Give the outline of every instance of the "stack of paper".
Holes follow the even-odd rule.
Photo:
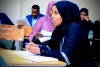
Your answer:
[[[32,26],[31,28],[29,23],[29,26],[25,21],[19,20],[17,22],[18,25],[23,25],[22,28],[23,30],[24,28],[24,36],[29,36],[32,31]],[[24,18],[24,20],[25,20],[25,19]]]
[[[29,51],[19,51],[17,52],[8,52],[14,54],[15,54],[23,58],[24,58],[25,61],[30,62],[40,62],[53,61],[58,61],[58,59],[51,57],[40,56],[40,55],[30,53]]]
[[[51,39],[52,32],[47,31],[45,30],[41,30],[41,32],[40,33],[44,36],[40,38],[39,39],[41,43]]]
[[[52,34],[53,33],[45,30],[41,30],[41,35],[42,33],[43,37],[51,37]]]

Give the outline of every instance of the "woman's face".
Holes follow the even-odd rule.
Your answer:
[[[52,7],[52,17],[51,15],[52,19],[52,22],[54,27],[59,26],[62,22],[62,18],[59,13],[55,5]]]
[[[82,12],[80,13],[81,21],[84,21],[86,16],[88,15],[84,12]]]

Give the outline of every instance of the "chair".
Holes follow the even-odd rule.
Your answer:
[[[1,42],[0,45],[2,48],[6,48],[6,49],[12,49],[12,50],[15,50],[17,48],[15,47],[15,42],[17,39],[18,41],[23,41],[24,40],[24,29],[17,29],[17,27],[13,25],[4,25],[4,24],[0,24],[0,37],[1,37],[0,43]],[[2,47],[1,45],[3,45]],[[5,47],[4,47],[5,46]]]
[[[94,23],[94,27],[93,32],[94,32],[93,37],[92,49],[93,49],[95,57],[96,57],[96,59],[97,65],[100,61],[100,18],[98,21],[97,19]]]

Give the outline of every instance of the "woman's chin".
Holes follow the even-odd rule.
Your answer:
[[[54,28],[56,28],[56,25],[53,25]]]

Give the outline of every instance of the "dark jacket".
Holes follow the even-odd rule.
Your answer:
[[[84,25],[82,25],[87,32],[88,34],[90,30],[93,30],[94,25],[92,21],[90,20],[86,21],[82,21],[82,24]]]
[[[52,34],[51,39],[48,44],[47,46],[49,47],[44,46],[40,46],[40,49],[41,55],[46,56],[50,56],[56,58],[57,58],[61,61],[62,61],[66,62],[67,66],[68,67],[96,67],[96,64],[94,58],[92,54],[92,52],[90,48],[90,46],[87,35],[88,35],[84,28],[80,25],[82,24],[80,18],[79,9],[77,5],[71,2],[67,1],[58,1],[60,2],[56,2],[55,5],[56,6],[60,16],[62,17],[62,21],[61,24],[57,26],[54,30]],[[69,62],[67,61],[69,58]]]
[[[66,30],[66,34],[65,32],[64,37],[65,35],[64,40],[63,46],[61,51],[62,51],[67,55],[69,60],[71,63],[72,64],[68,66],[71,67],[76,67],[74,66],[79,67],[96,67],[96,66],[93,55],[92,54],[89,43],[87,39],[87,35],[83,28],[77,24],[75,23],[73,23],[68,26],[68,30]],[[65,61],[60,52],[60,49],[59,44],[51,44],[54,45],[50,47],[51,49],[51,50],[47,50],[49,49],[45,46],[42,46],[40,47],[41,55],[49,56],[57,58],[60,60],[65,62]],[[58,48],[53,49],[52,51],[52,48],[56,47]]]
[[[97,19],[94,23],[94,29],[93,27],[94,35],[93,37],[94,39],[92,43],[92,47],[94,54],[96,58],[97,64],[99,64],[100,62],[100,18],[98,21]]]

